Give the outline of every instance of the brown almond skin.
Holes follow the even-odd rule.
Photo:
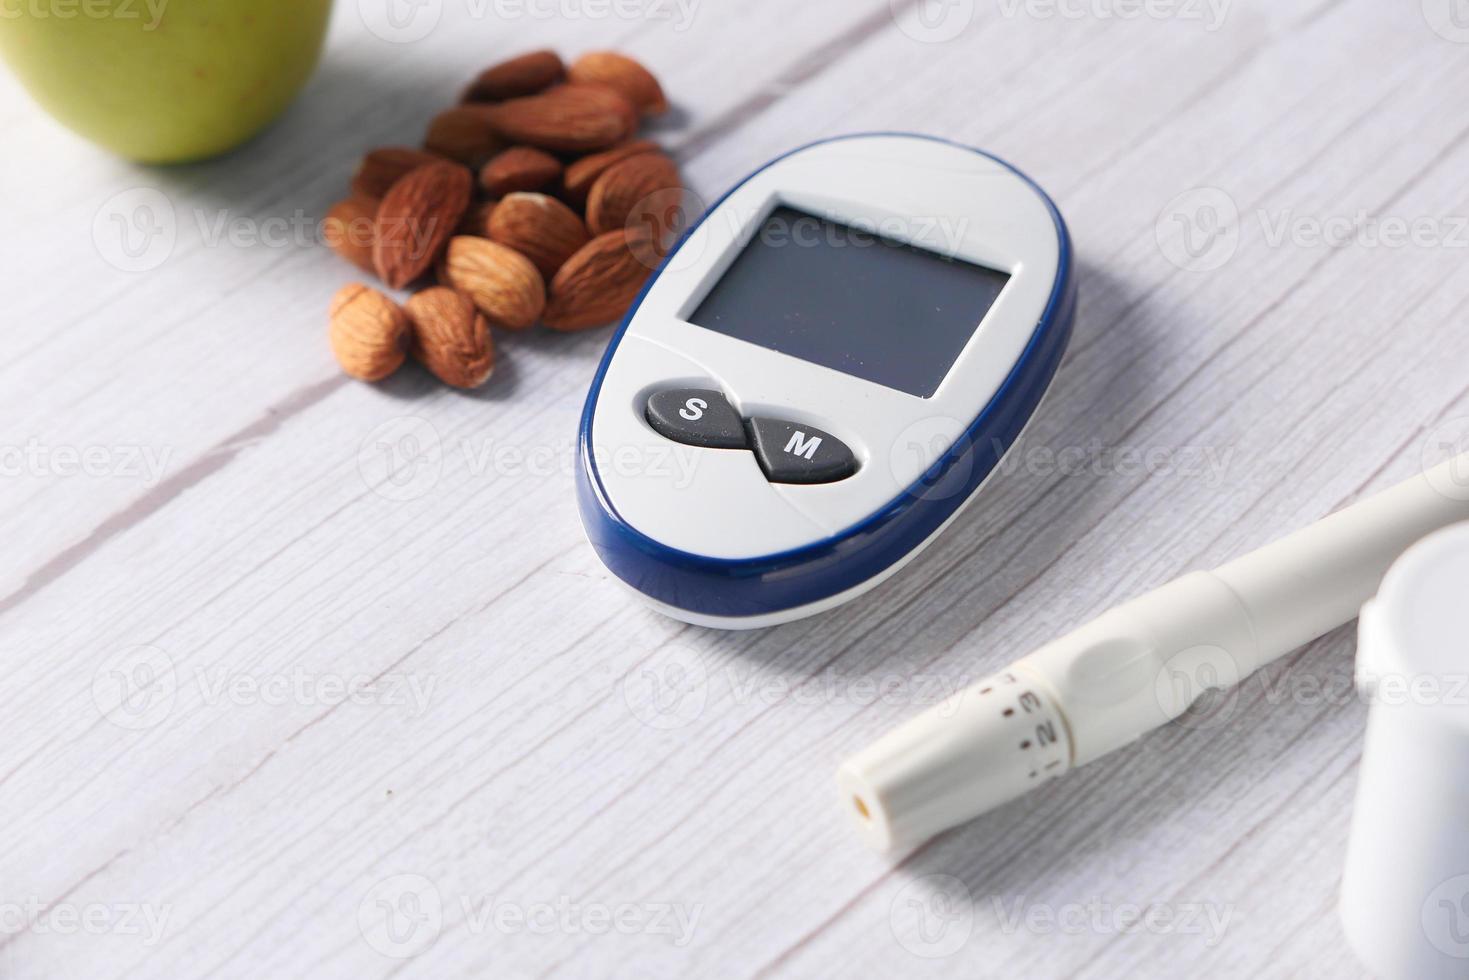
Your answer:
[[[627,56],[615,52],[601,51],[587,53],[574,62],[568,72],[568,80],[573,83],[602,84],[616,89],[644,115],[659,115],[668,111],[669,105],[662,88],[655,76],[639,62]]]
[[[396,182],[417,167],[440,160],[435,154],[414,147],[381,147],[368,153],[359,164],[351,182],[352,195],[378,199],[383,198]]]
[[[541,94],[487,106],[485,110],[493,126],[502,139],[512,144],[523,144],[554,152],[585,153],[603,150],[624,140],[630,133],[627,114],[630,104],[613,90],[598,86],[572,86],[562,85]]]
[[[481,166],[502,148],[481,106],[459,106],[440,113],[431,121],[425,140],[425,149],[474,169]]]
[[[646,213],[656,202],[649,199],[660,191],[675,189],[682,185],[676,164],[662,153],[648,153],[631,157],[613,165],[595,182],[589,195],[586,208],[587,225],[594,235],[603,234],[634,223],[639,227],[649,226]]]
[[[484,166],[479,175],[479,186],[489,197],[498,198],[517,192],[538,191],[555,183],[562,175],[563,167],[560,161],[544,151],[525,146],[517,146],[499,153]]]
[[[641,124],[641,116],[636,106],[621,93],[610,86],[587,82],[575,83],[567,81],[561,88],[580,92],[584,98],[592,99],[604,105],[609,109],[614,109],[622,116],[624,124],[624,139],[629,138],[637,133]]]
[[[393,185],[378,209],[373,257],[375,269],[383,282],[393,288],[404,288],[433,266],[454,233],[470,203],[473,183],[468,170],[455,164],[442,161],[417,168]]]
[[[638,295],[653,270],[635,255],[629,231],[619,230],[597,237],[565,262],[552,282],[550,299],[542,319],[548,328],[559,331],[572,332],[610,324],[622,318]]]
[[[498,203],[497,201],[474,202],[467,210],[456,231],[455,235],[489,238],[489,220]]]
[[[496,65],[482,72],[462,95],[465,102],[493,102],[537,94],[563,80],[567,71],[559,55],[550,50],[541,50],[524,55]]]
[[[414,357],[443,382],[457,388],[472,389],[482,386],[493,373],[496,356],[488,322],[469,297],[450,288],[431,287],[412,296],[405,305],[406,318],[411,323],[412,351]]]
[[[487,239],[461,236],[452,239],[440,265],[440,282],[468,295],[479,310],[495,325],[511,330],[523,330],[535,325],[545,307],[546,297],[544,280],[536,266],[525,256],[510,248]]]
[[[344,287],[335,294],[329,310],[329,344],[342,370],[350,376],[365,381],[374,382],[390,376],[403,362],[409,334],[409,321],[403,310],[384,294],[361,283],[354,283]]]
[[[576,206],[584,205],[591,188],[598,178],[612,166],[630,157],[659,150],[658,144],[650,140],[634,140],[602,152],[581,158],[566,167],[563,180],[564,192],[568,201]]]
[[[353,196],[336,203],[328,211],[322,223],[322,240],[340,256],[369,274],[376,275],[372,256],[375,239],[375,219],[379,204],[377,200],[359,196]]]
[[[521,192],[506,196],[491,213],[488,223],[489,238],[521,253],[532,261],[548,282],[567,260],[590,241],[590,236],[581,218],[563,202],[544,194]]]

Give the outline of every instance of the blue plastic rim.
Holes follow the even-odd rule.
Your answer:
[[[1039,193],[1053,218],[1059,241],[1058,275],[1052,295],[1024,353],[991,402],[950,450],[905,492],[876,513],[833,537],[798,549],[751,559],[717,559],[672,549],[644,535],[622,519],[608,499],[599,474],[591,440],[595,409],[608,368],[628,327],[658,276],[652,277],[612,338],[590,389],[580,424],[577,488],[579,510],[589,540],[612,573],[645,596],[673,607],[707,617],[746,618],[788,611],[836,596],[883,573],[924,543],[979,489],[1020,435],[1045,395],[1066,351],[1075,318],[1077,295],[1069,234],[1057,207],[1037,184],[1008,163],[982,151],[939,138],[907,133],[852,134],[807,144],[765,164],[732,189],[704,214],[706,219],[752,177],[787,157],[824,143],[875,136],[901,136],[945,143],[985,156],[1015,173]],[[697,223],[686,232],[678,247],[699,228]]]

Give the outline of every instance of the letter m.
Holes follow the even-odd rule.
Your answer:
[[[823,441],[821,437],[810,437],[798,429],[793,434],[783,450],[787,453],[803,457],[811,461]]]

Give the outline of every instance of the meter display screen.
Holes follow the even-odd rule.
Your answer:
[[[783,206],[776,209],[689,318],[695,325],[919,397],[931,398],[1010,279],[1007,274],[857,228]]]

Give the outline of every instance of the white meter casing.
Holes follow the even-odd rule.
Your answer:
[[[660,611],[692,623],[727,628],[766,626],[812,614],[852,598],[894,573],[952,520],[997,466],[1035,411],[1061,362],[1074,318],[1075,290],[1067,232],[1058,211],[1040,189],[1010,166],[978,151],[932,138],[890,134],[845,137],[798,149],[754,173],[719,202],[671,253],[613,339],[590,391],[580,433],[579,504],[589,539],[611,571]]]

